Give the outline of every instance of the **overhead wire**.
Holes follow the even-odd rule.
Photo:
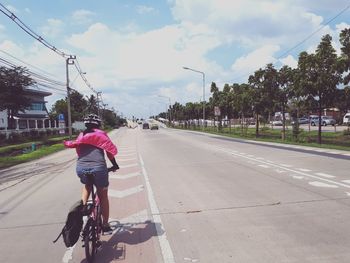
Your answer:
[[[0,11],[8,17],[15,23],[24,31],[32,37],[41,43],[45,46],[64,58],[69,58],[73,59],[75,63],[74,64],[78,70],[79,74],[86,84],[93,92],[97,93],[93,88],[86,78],[82,72],[81,68],[77,59],[76,56],[73,56],[62,51],[51,44],[42,37],[35,32],[20,19],[1,3],[0,4]],[[56,82],[57,85],[60,85],[62,83]]]

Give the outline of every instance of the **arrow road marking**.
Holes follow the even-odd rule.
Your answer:
[[[136,176],[140,176],[142,174],[139,172],[134,172],[136,173],[132,173],[124,175],[111,175],[110,174],[109,179],[123,179],[121,180],[131,178]]]
[[[143,185],[139,185],[139,186],[134,187],[121,191],[110,189],[108,191],[108,196],[113,197],[119,198],[123,198],[127,196],[129,196],[142,191],[144,190],[144,186]]]

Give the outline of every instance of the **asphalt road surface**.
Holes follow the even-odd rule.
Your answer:
[[[350,262],[350,230],[349,226],[350,210],[350,152],[281,145],[270,143],[258,143],[193,132],[169,129],[145,130],[139,128],[133,129],[123,128],[112,132],[110,136],[119,148],[117,160],[121,168],[117,173],[110,173],[109,197],[110,201],[110,221],[114,229],[113,234],[102,236],[102,245],[94,262],[160,263],[185,262],[235,262],[239,263],[304,262]],[[80,183],[75,174],[76,155],[74,150],[68,149],[38,160],[0,171],[0,262],[12,263],[25,262],[86,262],[80,239],[74,247],[67,249],[61,239],[55,244],[51,243],[57,236],[63,226],[69,207],[80,198]]]

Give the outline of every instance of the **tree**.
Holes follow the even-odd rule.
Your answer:
[[[90,95],[90,97],[87,97],[87,112],[90,113],[98,114],[98,103],[97,99],[94,95]]]
[[[0,67],[0,110],[7,110],[9,121],[9,126],[13,129],[13,121],[14,117],[18,112],[23,111],[31,105],[31,101],[26,95],[26,88],[35,84],[35,82],[30,76],[27,69],[22,67],[8,68],[4,67]]]
[[[84,117],[86,115],[89,113],[87,109],[88,102],[87,101],[82,94],[75,90],[72,90],[70,94],[71,110],[71,112],[72,122],[77,121],[81,121]]]
[[[277,73],[276,69],[274,68],[272,64],[269,64],[263,69],[256,70],[254,74],[250,76],[248,82],[252,86],[253,90],[253,94],[254,99],[253,103],[254,111],[256,115],[256,137],[260,136],[259,135],[259,115],[262,115],[266,120],[272,111],[273,111],[275,98],[278,90]]]
[[[303,85],[304,90],[304,94],[308,99],[310,103],[318,112],[319,118],[318,139],[318,143],[321,144],[321,124],[322,126],[321,118],[322,112],[325,108],[333,106],[337,87],[341,80],[341,74],[339,70],[339,65],[336,53],[331,43],[332,37],[327,34],[322,39],[316,50],[316,54],[308,54],[304,52],[300,54],[298,63],[300,80]]]
[[[277,103],[279,103],[281,107],[282,117],[282,140],[285,140],[285,126],[286,118],[285,120],[286,107],[293,83],[294,78],[293,71],[290,67],[286,66],[284,66],[279,70],[278,75],[278,87],[279,89],[277,95]]]
[[[346,28],[348,29],[343,29],[340,34],[340,39],[339,39],[341,46],[341,54],[340,58],[339,69],[340,73],[345,73],[345,71],[348,75],[344,76],[343,82],[346,86],[350,81],[350,28]]]

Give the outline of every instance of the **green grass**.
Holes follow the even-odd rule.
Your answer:
[[[259,131],[260,136],[256,139],[255,128],[247,128],[245,133],[243,135],[240,127],[230,128],[224,128],[220,131],[213,127],[206,127],[203,131],[201,127],[194,129],[194,130],[208,133],[213,134],[221,135],[234,138],[241,138],[250,140],[270,142],[295,145],[300,145],[321,148],[334,149],[350,151],[350,135],[345,135],[343,131],[331,132],[322,132],[322,144],[318,144],[317,141],[318,131],[310,131],[300,130],[297,140],[293,138],[293,134],[291,129],[286,130],[286,139],[283,141],[281,138],[282,131],[278,129],[272,129],[268,127],[262,127]]]
[[[32,152],[27,153],[11,157],[0,157],[0,168],[4,168],[18,164],[26,162],[37,159],[42,157],[64,149],[64,145],[62,143],[58,143],[50,146],[43,146],[36,150]]]

